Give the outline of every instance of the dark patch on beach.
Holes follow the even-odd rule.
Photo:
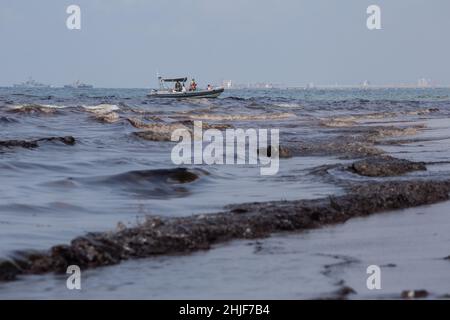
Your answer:
[[[292,156],[290,149],[283,146],[276,147],[271,145],[270,145],[266,148],[258,148],[257,150],[257,154],[260,155],[272,158],[272,155],[277,156],[280,158],[291,158]]]
[[[358,161],[352,164],[348,169],[353,172],[363,176],[374,177],[379,177],[396,176],[415,171],[426,171],[426,165],[422,162],[414,162],[407,160],[394,158],[390,156],[380,156],[376,157],[373,157]]]
[[[44,138],[36,140],[38,142],[61,142],[67,145],[75,145],[76,141],[74,137],[72,136],[65,136],[63,137],[54,137]]]
[[[358,260],[352,257],[341,255],[337,255],[321,254],[321,255],[330,257],[334,259],[339,260],[339,262],[324,265],[321,273],[325,276],[335,280],[335,285],[339,288],[330,294],[328,294],[320,299],[325,299],[342,300],[347,299],[350,294],[356,294],[356,291],[352,288],[346,285],[345,280],[339,279],[338,272],[343,268],[347,267],[352,264],[360,262]]]
[[[406,299],[418,299],[425,298],[429,296],[429,292],[426,290],[420,289],[422,290],[404,290],[401,294],[401,298]]]
[[[73,240],[70,245],[56,245],[46,252],[28,254],[22,253],[23,258],[0,262],[0,280],[10,280],[20,274],[36,274],[52,272],[65,272],[68,265],[76,264],[84,269],[116,264],[125,259],[150,257],[158,255],[184,253],[208,249],[215,244],[235,239],[250,239],[266,237],[275,232],[286,231],[305,230],[344,222],[351,218],[370,215],[379,212],[435,203],[449,199],[450,181],[401,181],[397,182],[375,183],[354,186],[347,195],[313,200],[281,201],[242,204],[233,206],[227,211],[214,214],[167,218],[149,216],[145,222],[137,226],[119,231],[91,233]],[[175,180],[184,180],[175,175]]]
[[[382,265],[379,267],[389,268],[393,268],[397,267],[397,265],[393,263],[387,263],[389,264]]]
[[[298,141],[286,141],[284,147],[289,149],[293,156],[337,156],[343,159],[350,159],[366,157],[372,157],[379,156],[385,153],[382,149],[375,147],[387,138],[402,136],[409,136],[414,135],[423,128],[422,124],[410,127],[380,126],[369,127],[371,126],[362,126],[338,128],[328,128],[326,131],[332,133],[332,135],[312,140],[306,139]]]
[[[145,140],[152,141],[160,141],[158,142],[165,141],[171,141],[171,134],[168,132],[159,132],[150,130],[146,130],[146,131],[133,132],[132,134],[135,136]]]
[[[7,148],[15,148],[19,147],[29,149],[37,148],[39,147],[41,142],[61,142],[66,145],[74,145],[76,142],[75,138],[71,136],[65,136],[63,137],[54,137],[42,138],[34,140],[7,140],[1,141],[0,139],[0,147]]]
[[[192,136],[194,128],[194,120],[187,120],[172,122],[165,122],[158,118],[152,117],[154,118],[145,117],[153,122],[145,122],[140,119],[134,118],[127,118],[127,120],[134,128],[144,129],[144,131],[135,132],[131,133],[135,136],[145,140],[154,141],[172,141],[172,134],[175,130],[180,129],[187,130]],[[202,121],[202,130],[215,129],[220,130],[224,130],[233,127],[228,124],[209,124]]]
[[[375,147],[371,144],[360,141],[353,140],[346,138],[341,139],[334,139],[330,141],[304,142],[291,149],[293,154],[299,156],[312,156],[333,155],[337,155],[344,159],[349,159],[357,157],[362,157],[379,155],[383,153],[383,151]]]
[[[332,293],[330,297],[324,299],[340,300],[344,300],[348,299],[348,296],[351,295],[358,293],[352,288],[348,286],[344,285],[339,288],[339,289]]]

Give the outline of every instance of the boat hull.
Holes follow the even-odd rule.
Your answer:
[[[216,98],[221,95],[224,91],[224,88],[217,88],[219,89],[207,90],[198,91],[178,92],[158,92],[158,91],[148,94],[148,97],[167,98],[177,99],[196,98]]]

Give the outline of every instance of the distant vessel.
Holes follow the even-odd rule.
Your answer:
[[[36,81],[30,77],[28,80],[19,84],[14,84],[14,87],[17,88],[50,88],[51,86]]]
[[[158,79],[160,87],[158,90],[152,90],[147,96],[151,97],[166,98],[173,98],[177,99],[190,98],[216,98],[221,95],[224,91],[224,87],[219,87],[215,88],[208,85],[208,88],[204,90],[197,90],[195,87],[193,90],[185,91],[181,90],[181,88],[185,88],[185,82],[187,81],[187,77],[179,78],[174,78],[166,79],[158,76]],[[180,85],[180,91],[173,89],[168,88],[164,85],[167,83],[177,83]]]
[[[78,80],[72,84],[68,85],[64,85],[64,88],[68,88],[83,89],[88,89],[93,88],[93,85],[91,85],[83,83]]]

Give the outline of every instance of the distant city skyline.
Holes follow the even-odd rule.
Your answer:
[[[202,84],[212,83],[219,84],[225,79],[244,84],[271,83],[289,87],[313,85],[358,85],[367,81],[372,85],[450,86],[450,43],[445,40],[450,29],[450,2],[446,0],[399,0],[395,1],[381,0],[284,0],[280,3],[267,0],[231,0],[227,1],[187,0],[114,0],[29,1],[21,0],[2,0],[0,7],[0,35],[2,42],[0,53],[0,86],[8,86],[25,81],[30,77],[42,83],[60,86],[70,84],[77,80],[99,87],[134,88],[148,88],[157,86],[156,73],[168,76],[193,76]],[[66,26],[66,7],[75,3],[81,7],[81,30],[68,30]],[[366,26],[367,6],[377,4],[381,7],[382,30],[368,30]]]
[[[450,87],[450,84],[439,84],[431,79],[419,78],[416,82],[396,83],[373,83],[367,80],[357,83],[342,83],[336,82],[333,84],[321,83],[317,83],[310,82],[305,84],[289,85],[282,83],[278,83],[267,81],[250,82],[244,83],[229,79],[220,81],[217,85],[220,85],[228,89],[250,88],[261,89],[286,88],[333,88],[339,87],[343,88],[348,87],[379,88],[397,88],[395,87],[404,88],[421,88],[444,87]],[[4,86],[2,87],[20,87],[24,85],[31,84],[36,87],[50,88],[75,87],[79,86],[88,88],[92,88],[94,86],[89,83],[85,83],[79,80],[76,80],[70,83],[56,85],[49,83],[42,83],[30,76],[27,80],[22,82]],[[114,87],[118,89],[123,87]],[[137,88],[145,88],[143,87],[134,87]],[[95,86],[100,88],[102,86]]]
[[[444,87],[450,87],[450,84],[441,84],[437,83],[431,79],[419,78],[416,82],[394,83],[373,83],[368,80],[365,80],[358,83],[343,83],[335,82],[334,84],[318,83],[318,84],[311,82],[305,84],[293,85],[288,85],[281,83],[266,82],[262,81],[254,83],[242,83],[236,82],[230,79],[221,81],[221,84],[223,87],[231,89],[236,88],[264,88],[268,89],[273,88],[296,88],[294,87],[303,88],[322,88],[331,87],[329,88],[338,87],[352,87],[375,88],[397,88],[395,87],[404,88],[421,88]]]

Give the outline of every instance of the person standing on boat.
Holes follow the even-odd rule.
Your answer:
[[[189,91],[196,91],[197,87],[197,85],[195,81],[195,79],[192,79],[191,83],[190,84]]]
[[[180,82],[178,81],[176,81],[175,87],[175,91],[177,92],[181,92],[182,90],[182,86]]]

